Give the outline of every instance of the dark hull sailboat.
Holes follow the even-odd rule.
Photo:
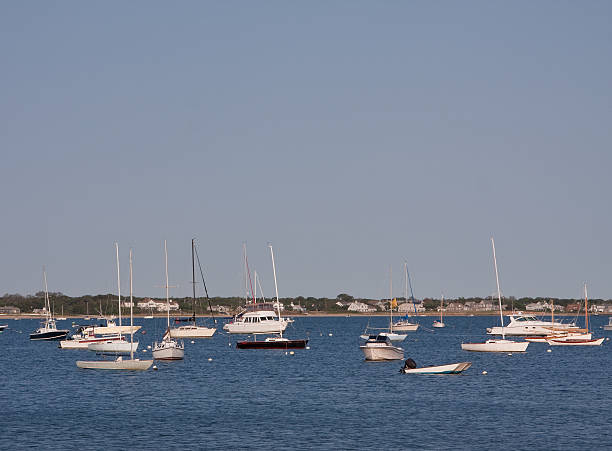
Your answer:
[[[236,349],[305,349],[308,340],[297,339],[299,340],[279,339],[269,339],[262,341],[243,341],[236,343]]]

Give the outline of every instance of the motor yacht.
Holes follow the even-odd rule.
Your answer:
[[[508,316],[510,323],[502,328],[498,326],[487,329],[487,334],[492,335],[519,336],[544,336],[549,335],[554,331],[571,331],[579,328],[574,324],[568,324],[552,321],[545,321],[537,319],[534,315],[529,315],[518,312]]]
[[[386,336],[380,335],[370,335],[368,339],[360,348],[364,354],[365,360],[372,361],[402,360],[404,356],[404,352],[403,348],[393,346],[389,337]]]

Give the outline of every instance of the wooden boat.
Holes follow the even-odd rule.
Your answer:
[[[517,342],[505,339],[501,299],[501,295],[495,249],[494,240],[492,236],[491,238],[492,248],[493,254],[497,288],[501,326],[502,339],[491,339],[487,340],[483,343],[461,343],[461,349],[466,351],[483,352],[525,352],[530,342]]]
[[[578,337],[570,335],[567,336],[549,339],[546,340],[549,345],[556,346],[598,346],[602,344],[605,338],[593,339],[590,333],[588,333],[589,328],[588,315],[588,304],[587,287],[585,282],[584,286],[585,306],[585,329],[588,335],[588,338],[582,337]]]
[[[437,374],[458,374],[470,368],[472,364],[471,362],[462,362],[450,364],[417,368],[415,362],[411,359],[407,359],[404,366],[401,370],[402,373],[407,374],[422,374],[426,375]]]

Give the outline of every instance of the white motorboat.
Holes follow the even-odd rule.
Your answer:
[[[170,338],[209,338],[213,336],[217,329],[196,324],[196,297],[195,264],[195,257],[197,254],[195,247],[195,240],[192,238],[192,264],[193,308],[193,313],[192,317],[181,321],[187,321],[192,323],[190,324],[173,328],[170,328]],[[214,315],[208,294],[200,262],[198,256],[198,262],[200,267],[200,271],[205,292],[209,305],[211,313]]]
[[[377,335],[381,335],[389,338],[390,341],[395,341],[400,342],[404,340],[407,336],[407,334],[399,334],[392,332],[381,332]],[[369,334],[364,334],[359,336],[362,339],[367,340],[371,337],[370,336]]]
[[[77,367],[85,369],[121,370],[138,371],[144,371],[151,367],[153,360],[146,360],[134,359],[133,333],[132,332],[129,346],[130,344],[130,359],[124,360],[120,355],[117,359],[108,361],[107,360],[95,361],[77,361],[76,363]],[[133,325],[133,314],[132,263],[132,251],[130,248],[130,255],[129,259],[130,265],[130,325]],[[117,262],[118,284],[120,291],[118,244],[115,242],[117,257]],[[136,342],[136,349],[138,345]]]
[[[231,334],[275,334],[286,329],[288,321],[284,319],[278,319],[271,303],[258,303],[247,306],[247,310],[237,315],[231,322],[224,325],[223,329]]]
[[[483,343],[461,343],[461,349],[466,351],[483,352],[525,352],[529,344],[527,341],[517,342],[505,339],[501,299],[501,295],[495,249],[494,239],[491,237],[492,246],[497,289],[501,327],[502,339],[491,339],[487,340]]]
[[[575,324],[568,324],[552,321],[545,321],[537,319],[534,315],[523,314],[521,311],[507,316],[510,321],[508,325],[503,326],[503,333],[507,336],[545,336],[560,331],[570,331],[578,329]],[[502,335],[502,327],[496,326],[497,327],[487,328],[488,335]]]
[[[184,357],[184,342],[176,340],[170,336],[170,321],[169,312],[170,310],[169,295],[168,264],[166,239],[164,240],[165,262],[165,267],[166,285],[165,283],[167,306],[167,329],[160,342],[155,342],[152,350],[153,358],[157,360],[182,360]]]
[[[39,328],[29,336],[30,340],[53,340],[65,338],[70,331],[66,329],[58,329],[55,320],[52,315],[48,292],[46,274],[45,268],[43,268],[43,275],[45,291],[45,319],[41,323]]]
[[[85,369],[121,370],[142,371],[149,369],[154,361],[152,360],[128,359],[124,359],[120,356],[115,360],[85,361],[77,361],[76,363],[77,367]]]
[[[401,372],[405,374],[420,374],[425,375],[448,374],[458,374],[470,368],[472,364],[471,362],[462,362],[450,364],[417,368],[413,359],[407,359]]]
[[[0,332],[4,331],[8,326],[7,324],[5,325],[0,325]]]
[[[364,354],[366,361],[377,361],[400,360],[404,358],[404,350],[399,347],[393,346],[389,338],[380,334],[378,335],[371,335],[368,339],[360,348]]]

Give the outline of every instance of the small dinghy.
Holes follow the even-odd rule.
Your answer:
[[[458,374],[468,369],[473,364],[470,362],[464,362],[442,365],[417,368],[415,361],[410,358],[406,360],[404,365],[400,372],[407,374]]]

